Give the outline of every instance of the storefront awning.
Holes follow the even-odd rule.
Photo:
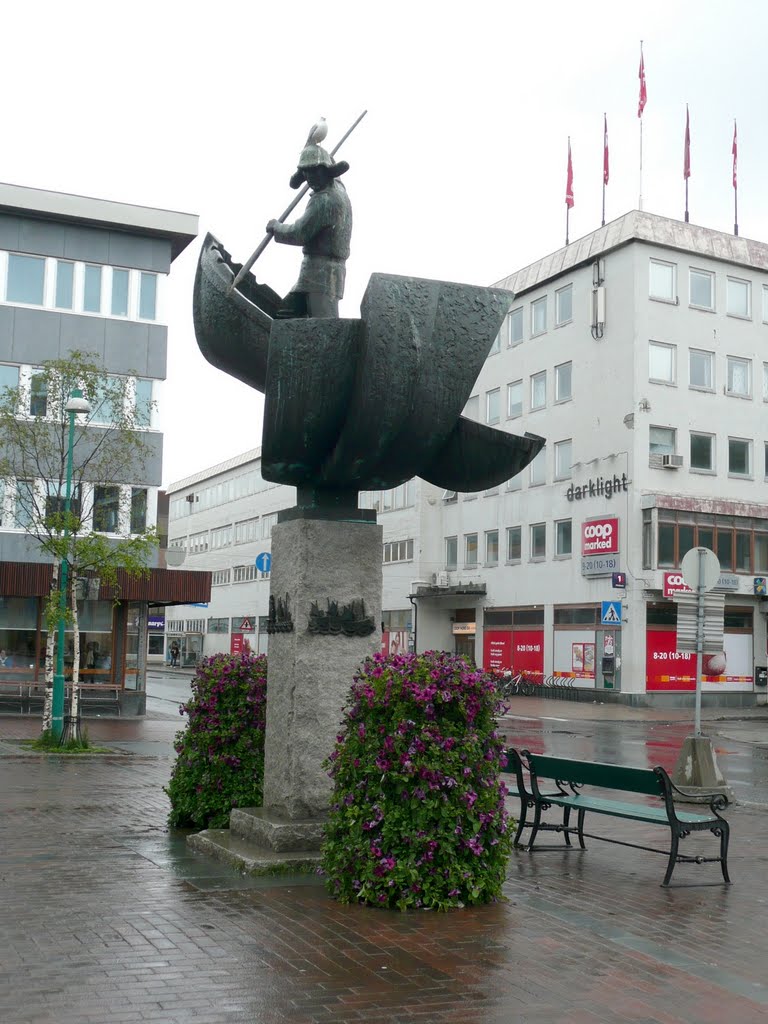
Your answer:
[[[119,572],[119,584],[116,590],[105,586],[99,587],[99,599],[115,599],[163,604],[184,604],[210,601],[211,588],[211,572],[160,568],[152,568],[146,576],[132,578],[123,572]],[[0,562],[0,597],[45,597],[50,591],[53,569],[51,563]]]

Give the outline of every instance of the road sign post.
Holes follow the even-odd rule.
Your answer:
[[[704,594],[716,585],[720,572],[720,563],[714,552],[704,547],[696,547],[687,552],[681,563],[681,569],[684,580],[688,587],[697,594],[696,664],[695,717],[694,736],[701,736],[701,681],[704,634]]]

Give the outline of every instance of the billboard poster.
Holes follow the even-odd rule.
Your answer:
[[[582,523],[582,546],[581,551],[582,557],[615,554],[619,552],[619,519],[615,517],[608,517],[590,520]]]
[[[523,630],[512,632],[512,670],[515,674],[524,673],[530,676],[544,677],[544,633],[542,628],[541,630]]]
[[[504,672],[512,670],[512,640],[513,634],[509,632],[484,632],[483,667],[488,670]]]

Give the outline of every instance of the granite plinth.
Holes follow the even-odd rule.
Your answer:
[[[262,807],[232,809],[230,816],[230,829],[245,839],[251,840],[257,847],[278,852],[287,852],[319,850],[322,841],[325,818],[303,819],[290,819],[281,817]]]

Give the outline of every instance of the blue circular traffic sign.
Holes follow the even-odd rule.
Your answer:
[[[270,572],[271,566],[271,554],[268,552],[261,552],[256,556],[255,563],[256,567],[260,572],[265,573]]]

